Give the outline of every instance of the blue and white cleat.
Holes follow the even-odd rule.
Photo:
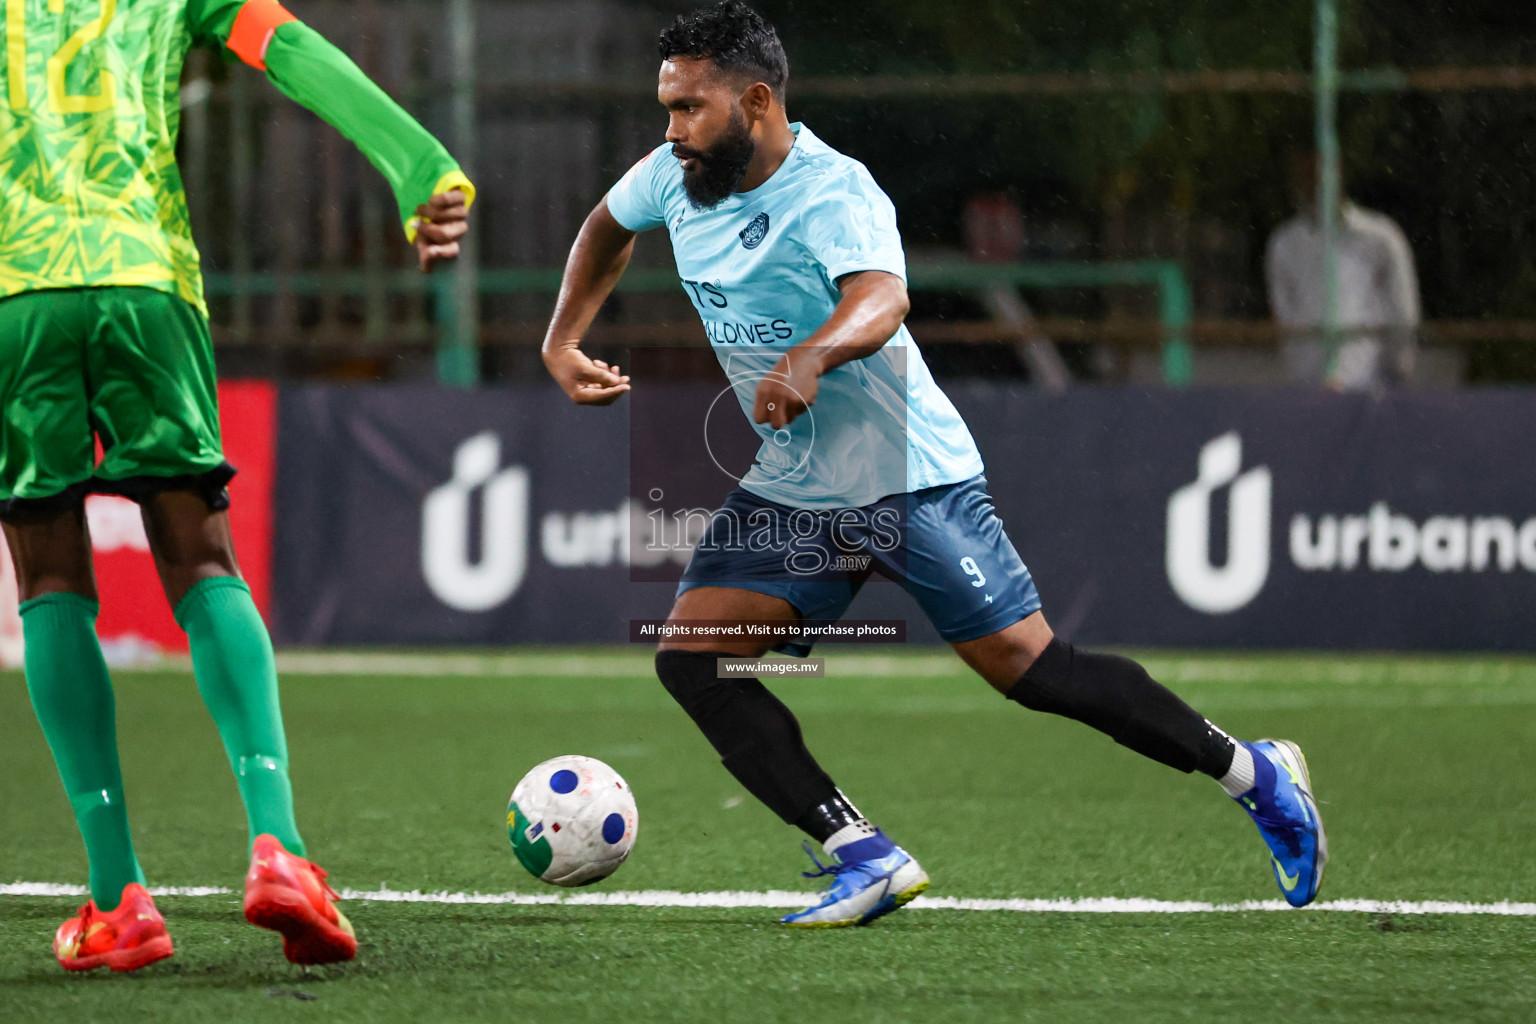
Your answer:
[[[878,847],[888,848],[882,854],[862,859],[844,859],[845,854],[856,858],[866,843],[876,844],[876,838],[850,844],[835,852],[836,863],[825,865],[818,860],[807,841],[805,847],[818,871],[803,873],[808,879],[832,874],[832,884],[824,899],[806,910],[784,916],[780,923],[795,928],[833,928],[867,924],[900,908],[925,890],[931,881],[916,860],[878,833]]]
[[[1256,786],[1237,798],[1255,822],[1269,847],[1275,876],[1285,898],[1292,906],[1301,907],[1313,901],[1321,884],[1328,857],[1327,840],[1320,814],[1312,793],[1307,763],[1299,747],[1291,741],[1265,739],[1245,744],[1254,757]]]

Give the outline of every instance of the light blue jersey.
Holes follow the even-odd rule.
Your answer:
[[[686,292],[700,313],[708,338],[750,423],[757,384],[789,348],[807,339],[829,319],[841,297],[836,280],[855,271],[882,271],[906,278],[905,260],[893,205],[862,164],[832,149],[799,123],[791,125],[797,140],[783,164],[759,188],[734,194],[708,210],[693,209],[684,190],[682,168],[665,143],[635,165],[607,194],[608,211],[624,228],[638,232],[666,225]],[[888,496],[967,480],[983,472],[982,459],[962,418],[933,380],[905,325],[876,354],[835,368],[820,378],[817,403],[780,432],[765,424],[752,424],[764,443],[740,486],[756,495],[789,507],[816,509],[861,507]]]

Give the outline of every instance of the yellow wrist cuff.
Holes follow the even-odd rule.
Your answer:
[[[472,207],[477,193],[474,185],[461,170],[456,169],[445,174],[437,181],[432,190],[433,196],[454,190],[461,191],[465,196],[466,211]],[[405,230],[408,242],[415,243],[419,218],[413,217],[405,222]]]

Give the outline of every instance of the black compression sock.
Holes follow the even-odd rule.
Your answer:
[[[801,828],[818,840],[824,840],[843,825],[838,804],[847,806],[832,781],[805,747],[799,725],[791,711],[756,678],[717,679],[717,659],[731,655],[712,652],[661,650],[656,657],[656,671],[663,684],[695,722],[720,755],[723,764],[746,789],[788,823]]]
[[[1153,680],[1143,667],[1127,658],[1083,651],[1054,637],[1006,697],[1029,708],[1075,719],[1105,733],[1124,746],[1186,773],[1197,770],[1219,780],[1231,767],[1235,742],[1165,687]]]
[[[791,823],[817,841],[823,843],[837,833],[850,825],[860,826],[872,835],[875,829],[859,811],[839,791],[832,799],[817,805]]]

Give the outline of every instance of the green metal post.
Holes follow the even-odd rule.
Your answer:
[[[1337,119],[1338,88],[1339,84],[1337,0],[1317,0],[1315,51],[1315,135],[1319,169],[1317,202],[1322,238],[1324,285],[1323,331],[1328,354],[1328,366],[1331,373],[1341,338],[1338,284],[1338,254],[1337,249],[1341,203],[1341,174]]]
[[[1164,382],[1167,386],[1180,388],[1189,386],[1193,379],[1193,351],[1189,335],[1193,314],[1193,298],[1187,277],[1177,263],[1168,262],[1162,264],[1158,275],[1159,311],[1163,331],[1162,364]]]
[[[438,334],[437,371],[440,382],[450,386],[473,387],[479,377],[479,309],[478,248],[474,230],[460,242],[460,255],[450,274],[440,270],[441,281],[434,281]],[[453,66],[451,106],[455,157],[466,168],[473,167],[475,135],[475,17],[474,0],[450,0],[448,10]]]

